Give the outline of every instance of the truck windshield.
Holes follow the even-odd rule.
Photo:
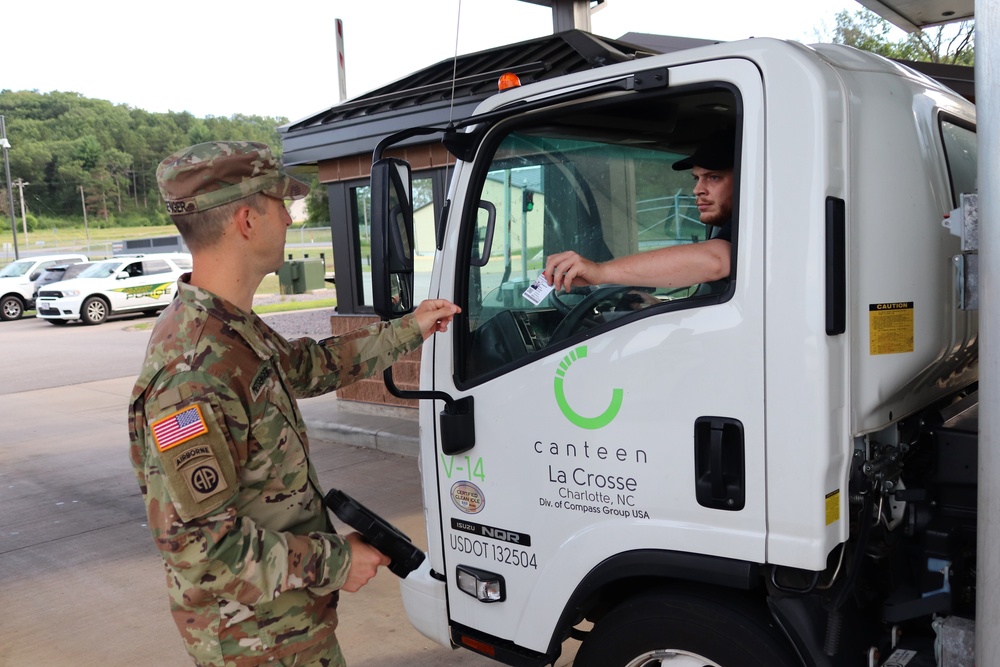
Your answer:
[[[492,160],[481,174],[477,200],[466,206],[477,218],[467,217],[464,312],[468,313],[460,375],[468,380],[495,371],[597,327],[609,327],[644,310],[725,289],[726,285],[698,284],[667,289],[644,285],[593,285],[535,299],[530,288],[544,270],[547,256],[570,250],[597,263],[656,249],[705,242],[716,228],[701,223],[692,188],[692,171],[672,168],[708,137],[720,132],[735,134],[737,99],[731,90],[702,90],[693,93],[640,100],[541,116],[535,122],[515,124],[493,141]]]
[[[34,263],[34,260],[21,260],[9,264],[0,271],[0,278],[18,277],[26,274]]]

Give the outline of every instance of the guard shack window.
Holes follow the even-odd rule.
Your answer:
[[[339,182],[328,185],[331,220],[343,221],[347,224],[334,223],[331,229],[336,271],[336,289],[339,314],[371,313],[372,296],[371,275],[371,213],[370,182],[365,180]],[[448,169],[434,169],[413,173],[415,274],[414,293],[415,304],[427,298],[435,247],[436,229],[447,183]]]
[[[623,99],[586,104],[555,112],[541,113],[495,128],[478,153],[493,156],[483,162],[463,224],[464,264],[458,268],[459,300],[466,315],[457,348],[459,381],[476,382],[527,362],[531,357],[588,335],[592,330],[610,328],[630,319],[669,309],[706,306],[726,298],[729,281],[667,289],[638,285],[602,285],[551,294],[536,303],[524,293],[541,274],[548,256],[568,249],[596,262],[671,246],[702,243],[719,230],[701,222],[693,191],[692,171],[673,169],[674,163],[689,155],[709,137],[725,131],[739,137],[739,98],[732,89],[720,86],[652,97],[631,95]]]

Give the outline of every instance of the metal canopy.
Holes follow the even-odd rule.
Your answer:
[[[890,0],[885,2],[878,0],[856,0],[861,4],[907,32],[913,32],[925,27],[973,18],[975,4],[974,0]]]

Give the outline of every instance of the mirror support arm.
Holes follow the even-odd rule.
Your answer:
[[[471,449],[475,446],[474,405],[473,395],[456,399],[444,392],[433,390],[402,390],[395,385],[392,375],[392,366],[383,370],[383,379],[387,390],[394,396],[401,399],[432,400],[441,400],[446,404],[440,415],[440,439],[442,452],[446,455],[455,455]]]

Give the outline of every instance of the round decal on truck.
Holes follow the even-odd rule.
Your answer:
[[[617,415],[622,405],[624,395],[622,388],[613,388],[610,402],[608,406],[601,414],[594,416],[584,416],[579,414],[569,405],[564,392],[564,379],[569,368],[573,363],[587,357],[588,347],[584,345],[576,348],[566,355],[557,370],[554,380],[554,391],[557,404],[564,416],[572,423],[581,428],[592,430],[600,429],[608,425]]]
[[[456,507],[461,511],[468,514],[476,514],[482,511],[485,504],[485,497],[481,490],[474,484],[468,481],[458,481],[451,488],[451,497]]]

